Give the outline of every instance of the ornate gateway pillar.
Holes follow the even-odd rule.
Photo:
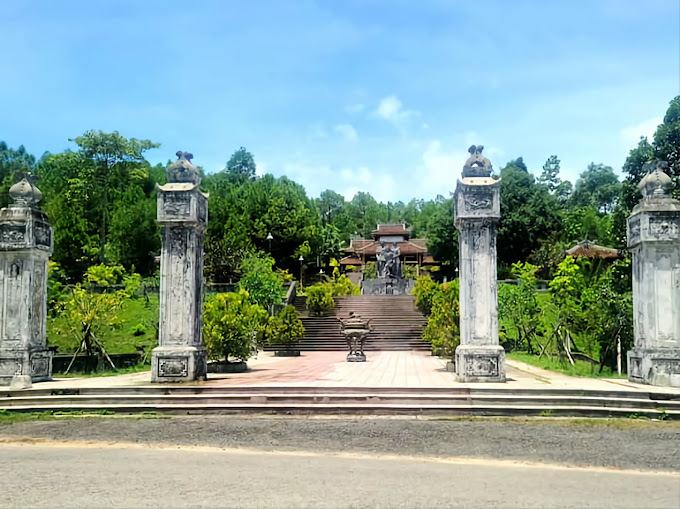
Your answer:
[[[204,232],[207,222],[208,196],[199,190],[200,178],[197,169],[191,164],[192,154],[177,151],[178,160],[167,167],[167,185],[158,186],[158,222],[162,233],[159,328],[159,346],[152,351],[152,382],[167,382],[190,381],[206,377],[206,352],[201,340],[203,291],[203,256]]]
[[[470,156],[463,169],[462,180],[458,181],[455,196],[455,226],[459,230],[460,322],[461,345],[456,348],[456,373],[460,382],[505,382],[505,351],[499,344],[498,320],[496,240],[498,222],[500,218],[500,180],[491,178],[492,164],[482,154],[483,146],[473,146],[469,148]]]
[[[671,197],[672,179],[662,170],[668,163],[658,162],[654,170],[649,172],[638,185],[643,197],[633,210],[627,225],[628,248],[632,251],[634,326],[635,341],[633,350],[628,351],[628,377],[630,381],[654,385],[680,387],[680,202]]]
[[[53,232],[45,214],[37,209],[37,204],[42,198],[41,192],[25,178],[10,188],[9,193],[15,204],[0,210],[0,385],[11,385],[18,388],[29,388],[32,382],[51,380],[52,371],[52,352],[46,348],[46,320],[48,261],[53,249]]]

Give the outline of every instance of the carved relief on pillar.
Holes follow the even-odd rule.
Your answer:
[[[32,325],[33,333],[31,337],[31,342],[36,345],[41,343],[45,337],[44,324],[45,317],[43,307],[43,300],[46,292],[43,268],[38,263],[33,273],[32,304]]]
[[[472,358],[470,362],[466,364],[466,374],[470,376],[479,377],[479,376],[494,377],[499,377],[499,358],[496,356],[478,356],[473,358]]]
[[[5,316],[4,339],[9,340],[21,340],[23,327],[22,323],[24,316],[23,310],[26,309],[28,303],[24,302],[22,293],[23,260],[19,258],[14,258],[9,260],[7,274],[5,291],[8,298],[5,305]]]
[[[26,226],[23,224],[17,224],[5,223],[0,225],[0,242],[7,247],[13,247],[11,246],[22,247],[26,239]]]
[[[680,236],[680,218],[671,218],[660,216],[662,217],[649,217],[649,227],[648,231],[649,235],[657,240],[663,240],[668,241],[677,240]]]
[[[181,218],[190,216],[191,196],[187,193],[168,193],[164,195],[163,202],[163,215]]]

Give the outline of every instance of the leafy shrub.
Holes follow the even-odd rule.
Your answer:
[[[256,255],[251,255],[243,260],[240,267],[244,274],[238,284],[238,288],[246,291],[252,301],[262,307],[267,308],[275,304],[280,303],[284,295],[283,284],[283,277],[273,271],[274,259],[270,257],[264,257]]]
[[[404,278],[411,279],[417,279],[418,269],[416,265],[412,265],[402,264],[402,275]]]
[[[376,279],[378,276],[378,271],[376,262],[370,261],[365,264],[363,269],[364,279]]]
[[[315,314],[320,315],[329,311],[336,305],[333,299],[333,291],[332,284],[326,283],[317,283],[317,284],[307,287],[306,291],[307,295],[307,299],[306,304],[309,311]]]
[[[113,286],[120,283],[124,275],[124,268],[119,265],[112,265],[98,264],[88,268],[85,273],[85,281],[90,284],[101,287],[106,287]]]
[[[294,307],[289,305],[285,307],[275,316],[270,319],[268,330],[268,341],[275,344],[282,344],[290,346],[301,340],[304,336],[305,330],[298,312]]]
[[[247,291],[242,289],[236,293],[213,294],[209,297],[204,306],[204,312],[203,339],[210,359],[229,361],[231,357],[244,362],[258,351],[258,345],[262,342],[264,331],[269,319],[267,311],[261,306],[252,301]]]
[[[422,276],[417,278],[412,292],[415,296],[415,302],[416,308],[420,310],[423,314],[427,315],[431,314],[434,296],[442,291],[440,285],[433,280],[428,276]]]
[[[360,287],[352,282],[345,274],[338,276],[335,280],[330,283],[332,287],[331,291],[333,296],[340,296],[359,295],[361,292]]]
[[[427,325],[423,332],[423,339],[432,344],[434,354],[453,359],[457,347],[460,343],[459,281],[457,280],[441,285],[441,290],[433,294],[431,310]]]
[[[141,323],[139,323],[130,328],[130,333],[134,336],[140,336],[146,334],[147,330],[146,326]]]

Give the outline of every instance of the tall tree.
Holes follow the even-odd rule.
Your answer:
[[[543,166],[543,170],[537,182],[546,186],[552,194],[554,192],[562,182],[559,176],[560,166],[560,161],[556,155],[551,155]]]
[[[603,213],[611,212],[612,211],[621,190],[621,185],[616,174],[611,167],[600,164],[590,163],[585,171],[580,176],[576,183],[574,191],[570,199],[572,205],[586,207],[591,206]]]
[[[126,139],[117,132],[107,133],[100,131],[91,130],[72,140],[79,146],[82,155],[93,162],[95,170],[94,177],[97,183],[101,201],[100,209],[100,247],[99,254],[102,264],[106,259],[106,245],[108,229],[108,217],[110,213],[109,198],[111,187],[122,189],[128,182],[131,176],[147,176],[140,167],[146,163],[143,153],[147,150],[161,146],[148,140]]]
[[[500,175],[502,182],[500,195],[501,207],[501,217],[499,225],[497,248],[499,261],[505,268],[509,268],[514,262],[527,260],[530,254],[541,246],[542,240],[551,238],[552,234],[560,229],[560,217],[559,212],[561,207],[555,196],[550,194],[545,186],[537,185],[532,174],[528,173],[525,165],[516,163],[522,158],[510,162],[501,170]]]
[[[243,147],[241,147],[233,153],[227,164],[226,169],[227,173],[234,176],[238,181],[253,180],[255,179],[256,171],[256,166],[253,155]]]

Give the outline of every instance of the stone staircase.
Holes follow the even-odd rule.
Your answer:
[[[369,318],[373,330],[369,335],[365,345],[365,351],[388,350],[396,351],[411,350],[430,350],[432,346],[422,341],[422,331],[427,322],[422,313],[414,308],[414,296],[392,296],[360,295],[362,296],[335,297],[336,307],[326,316],[311,316],[306,309],[306,297],[296,297],[295,306],[300,313],[305,330],[305,338],[294,348],[303,351],[338,350],[346,350],[347,346],[341,331],[341,325],[338,318],[347,318],[351,310],[363,318]],[[276,344],[266,348],[266,350],[279,350]]]

